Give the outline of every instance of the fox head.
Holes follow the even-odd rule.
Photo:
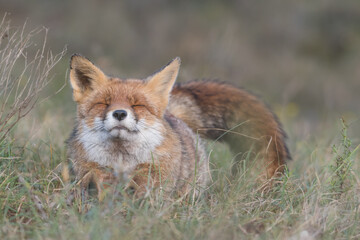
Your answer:
[[[168,104],[171,91],[178,74],[180,66],[180,58],[177,57],[159,71],[143,80],[139,79],[124,79],[109,77],[91,62],[87,59],[79,55],[74,55],[71,57],[70,70],[70,80],[73,91],[73,97],[78,106],[78,117],[79,123],[85,132],[92,133],[91,137],[102,139],[107,138],[131,141],[137,141],[142,138],[149,138],[145,141],[152,141],[163,130],[162,121],[165,110]]]

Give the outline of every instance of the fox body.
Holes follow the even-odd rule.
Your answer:
[[[253,152],[257,157],[257,163],[258,167],[262,173],[260,177],[265,180],[277,176],[283,172],[285,168],[287,159],[292,159],[285,142],[287,136],[276,116],[260,99],[246,91],[226,83],[221,83],[214,81],[192,81],[190,82],[176,85],[171,93],[172,97],[168,107],[169,111],[177,117],[183,120],[190,128],[199,133],[201,137],[227,143],[232,151],[235,155],[237,160],[243,159],[243,156]],[[232,171],[236,173],[238,168],[235,164]]]
[[[174,85],[180,66],[180,59],[176,58],[158,72],[143,80],[137,79],[124,79],[108,77],[87,59],[75,54],[70,61],[70,80],[73,91],[73,97],[77,104],[77,122],[72,134],[68,141],[68,157],[72,161],[75,173],[82,187],[86,188],[90,182],[95,183],[98,193],[121,177],[127,180],[127,187],[134,188],[137,193],[143,194],[148,187],[161,187],[167,192],[176,192],[180,194],[186,194],[194,182],[201,189],[205,188],[209,178],[208,159],[201,137],[228,142],[231,148],[235,153],[247,151],[251,148],[261,156],[266,177],[270,178],[284,170],[285,162],[290,157],[285,142],[286,136],[275,116],[259,99],[245,91],[225,83],[198,81]]]
[[[207,158],[202,142],[184,122],[167,111],[167,107],[171,91],[179,71],[180,59],[176,58],[159,72],[151,76],[146,80],[110,78],[88,60],[75,54],[71,61],[70,77],[74,99],[78,103],[77,116],[77,122],[72,135],[68,141],[68,151],[69,157],[72,161],[77,177],[84,189],[91,182],[95,183],[99,194],[106,184],[113,184],[118,176],[129,180],[128,186],[134,188],[137,193],[143,194],[150,182],[151,187],[161,186],[167,192],[177,192],[181,195],[189,191],[189,183],[196,182],[198,186],[205,187],[209,175]]]

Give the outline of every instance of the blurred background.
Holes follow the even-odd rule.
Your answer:
[[[54,70],[55,78],[48,90],[49,94],[53,93],[67,81],[69,58],[74,53],[79,53],[87,57],[111,76],[144,78],[176,56],[181,56],[182,66],[178,81],[182,82],[194,79],[217,79],[235,84],[249,90],[264,99],[278,115],[290,137],[290,148],[294,151],[300,141],[305,142],[310,139],[320,139],[327,134],[323,145],[328,146],[340,133],[340,117],[344,117],[350,126],[349,134],[359,144],[360,128],[360,5],[359,0],[295,1],[260,0],[256,1],[167,1],[163,0],[143,1],[138,0],[116,1],[85,0],[81,1],[64,0],[60,1],[37,0],[33,1],[0,0],[0,17],[6,13],[14,26],[22,26],[26,20],[28,29],[43,26],[49,29],[48,46],[55,52],[59,52],[67,45],[67,55]],[[70,132],[74,121],[76,107],[71,98],[71,90],[68,83],[63,90],[40,105],[18,130],[18,134],[33,135],[32,131],[47,131],[46,135],[62,144]]]

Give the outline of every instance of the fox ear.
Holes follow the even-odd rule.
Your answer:
[[[70,82],[73,89],[73,97],[76,102],[79,102],[88,93],[94,89],[94,87],[104,84],[107,80],[106,75],[97,67],[90,61],[88,59],[77,54],[75,54],[71,57],[70,64]]]
[[[163,113],[168,104],[170,93],[176,80],[180,67],[181,61],[179,57],[177,57],[171,61],[156,73],[146,79],[146,87],[150,92],[154,96],[158,98],[158,103]]]

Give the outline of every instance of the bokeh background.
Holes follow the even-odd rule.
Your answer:
[[[181,56],[182,66],[178,81],[186,81],[194,79],[217,79],[233,83],[261,96],[279,116],[289,134],[290,149],[295,152],[297,147],[305,147],[308,140],[314,140],[321,146],[330,146],[340,134],[340,117],[344,117],[349,125],[349,134],[355,143],[359,143],[360,125],[360,2],[356,0],[294,1],[261,0],[257,1],[167,1],[163,0],[143,1],[138,0],[116,1],[87,0],[77,1],[66,0],[58,1],[38,0],[32,1],[0,0],[0,17],[6,13],[14,26],[22,26],[26,20],[28,29],[43,26],[49,29],[48,46],[55,52],[59,52],[67,45],[67,55],[54,70],[55,78],[48,90],[49,96],[66,83],[69,59],[73,53],[80,53],[90,59],[107,73],[121,77],[146,77],[176,56]],[[46,136],[61,146],[71,130],[75,116],[76,107],[71,98],[71,90],[68,83],[61,92],[42,103],[22,124],[16,131],[17,136]],[[326,140],[321,139],[326,134]]]

